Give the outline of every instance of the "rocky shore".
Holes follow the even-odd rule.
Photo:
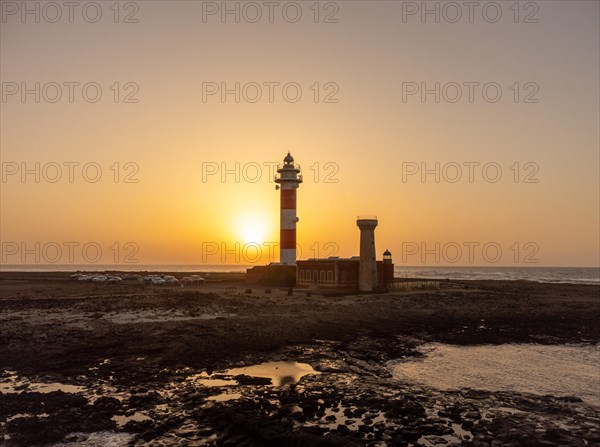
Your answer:
[[[557,344],[595,344],[599,343],[600,286],[490,281],[444,281],[440,290],[390,294],[325,297],[296,290],[290,297],[284,291],[257,289],[245,294],[246,287],[223,274],[216,282],[187,288],[128,284],[98,284],[73,282],[67,274],[0,273],[0,446],[60,445],[269,446],[352,446],[356,445],[512,447],[600,445],[600,407],[576,397],[473,389],[441,390],[398,379],[392,373],[388,362],[421,356],[420,345],[430,342],[470,345],[516,343]],[[275,386],[271,379],[231,373],[227,370],[266,362],[297,362],[310,365],[316,371],[301,378],[285,377],[281,386]]]

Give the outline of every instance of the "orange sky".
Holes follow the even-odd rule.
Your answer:
[[[465,249],[454,265],[597,266],[599,261],[599,4],[595,2],[538,2],[537,23],[523,23],[524,10],[517,24],[506,2],[501,21],[490,23],[476,13],[472,23],[403,16],[402,2],[336,2],[337,9],[322,9],[317,24],[308,3],[301,3],[303,18],[294,24],[275,14],[272,23],[227,20],[202,15],[202,2],[140,2],[134,10],[122,5],[118,24],[105,2],[100,21],[91,24],[75,12],[73,19],[49,23],[50,10],[40,20],[3,10],[0,35],[2,93],[0,135],[2,169],[0,225],[4,264],[22,264],[22,248],[47,247],[39,262],[53,257],[51,244],[77,243],[76,262],[84,262],[81,247],[92,242],[102,249],[101,263],[123,262],[128,253],[141,264],[221,264],[223,246],[232,252],[224,257],[227,263],[267,263],[269,244],[278,242],[279,198],[265,163],[281,162],[288,149],[302,167],[305,180],[298,192],[298,240],[301,257],[358,254],[358,235],[356,215],[377,214],[376,244],[379,255],[388,247],[399,265],[450,265],[457,245]],[[465,83],[495,83],[503,89],[498,102],[487,101],[478,87],[471,103]],[[412,85],[432,87],[439,81],[441,98],[402,95]],[[240,82],[240,100],[218,94],[202,97],[212,85],[233,87]],[[103,96],[96,102],[87,102],[80,86],[91,83],[99,85]],[[281,86],[297,82],[303,97],[294,103],[285,99]],[[434,168],[438,162],[440,177],[409,175],[408,169]],[[502,257],[493,263],[481,250],[487,244],[502,248]],[[40,101],[11,89],[32,88],[40,82]],[[220,168],[235,169],[239,162],[239,183],[231,173],[222,182]],[[40,182],[30,173],[21,181],[22,168],[34,169],[39,162]],[[52,103],[54,82],[62,87],[62,100]],[[455,84],[462,87],[463,99],[450,102]],[[497,182],[484,179],[499,166],[503,173]],[[251,103],[255,91],[252,82],[261,86],[263,97]],[[257,257],[247,242],[260,245],[264,256]],[[103,175],[95,184],[89,180],[99,166]],[[51,183],[57,166],[62,168],[62,179]],[[452,184],[456,166],[462,168],[462,178]],[[323,23],[324,15],[332,13],[338,23]],[[78,83],[70,103],[67,84]],[[433,251],[439,242],[437,253],[422,257],[422,247]],[[474,259],[468,259],[468,243],[475,244]],[[468,179],[468,163],[474,163],[473,182]],[[138,23],[121,23],[129,12]],[[68,180],[68,163],[73,163],[73,183]],[[58,264],[69,263],[65,248]],[[268,85],[277,85],[270,103]],[[25,263],[37,262],[32,254],[25,256]],[[202,177],[216,166],[220,172]]]

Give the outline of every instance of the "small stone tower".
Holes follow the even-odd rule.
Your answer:
[[[360,250],[359,273],[358,283],[360,291],[373,291],[377,289],[378,285],[378,280],[374,231],[378,224],[377,218],[373,216],[359,216],[357,219],[357,225],[360,230]]]

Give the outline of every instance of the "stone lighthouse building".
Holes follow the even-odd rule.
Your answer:
[[[332,256],[328,258],[312,258],[304,260],[297,260],[296,225],[298,221],[297,212],[297,190],[303,181],[299,165],[294,163],[294,159],[288,151],[275,176],[276,188],[280,190],[280,262],[249,268],[246,272],[246,283],[276,286],[309,288],[367,292],[386,291],[394,280],[394,266],[390,252],[386,250],[381,261],[376,261],[375,238],[375,229],[378,224],[377,216],[358,216],[356,223],[360,230],[360,255],[347,258]]]

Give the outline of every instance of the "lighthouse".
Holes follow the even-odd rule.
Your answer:
[[[280,189],[280,263],[291,265],[296,265],[296,224],[299,220],[296,214],[296,199],[298,186],[303,181],[299,165],[294,164],[294,160],[289,151],[284,160],[283,165],[279,165],[275,179],[276,184],[276,189]]]

